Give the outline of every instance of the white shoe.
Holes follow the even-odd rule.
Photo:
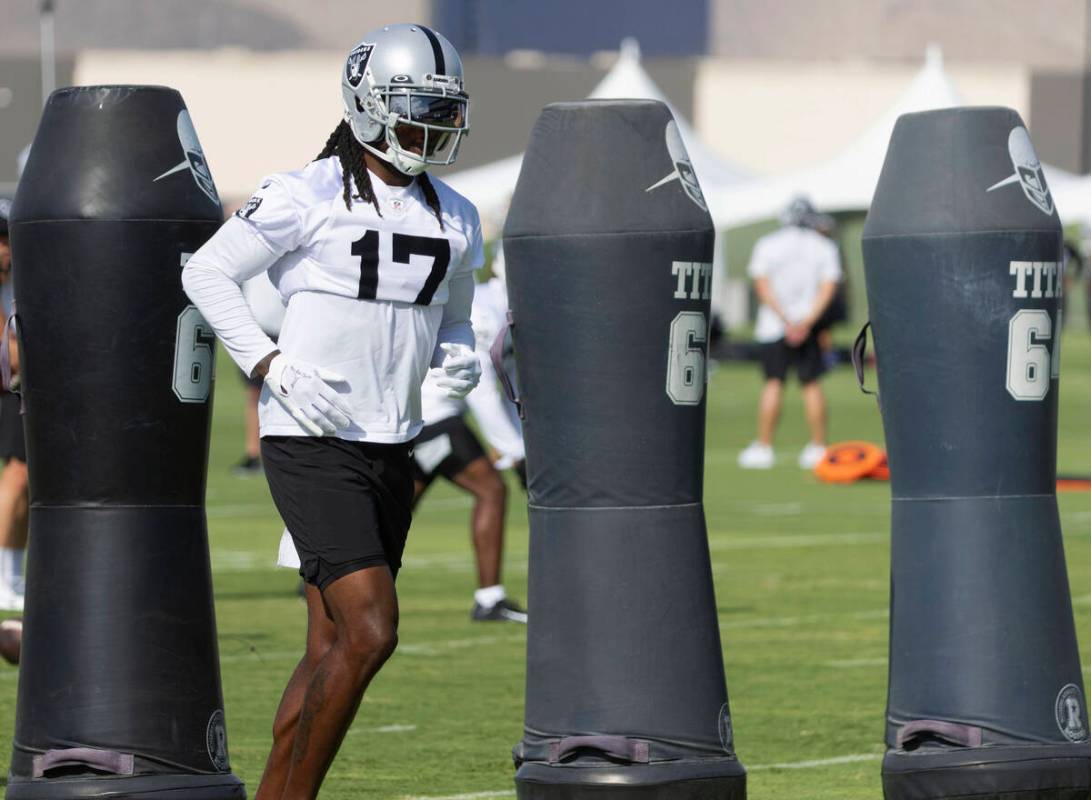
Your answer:
[[[0,611],[24,611],[24,595],[16,592],[10,587],[5,585],[0,585]]]
[[[801,469],[808,470],[813,470],[822,460],[827,449],[825,445],[820,444],[813,442],[809,442],[802,450],[798,458],[798,464]]]
[[[738,455],[738,466],[744,469],[771,469],[775,461],[774,451],[771,446],[757,442],[753,442]]]

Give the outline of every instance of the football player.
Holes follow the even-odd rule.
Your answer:
[[[350,52],[340,78],[346,114],[315,161],[298,172],[269,175],[249,202],[192,257],[183,271],[183,286],[246,374],[265,376],[260,408],[262,462],[273,498],[300,555],[308,609],[307,647],[281,699],[274,724],[274,741],[255,800],[315,797],[371,679],[393,652],[397,642],[398,610],[395,582],[409,525],[413,490],[409,443],[420,430],[420,384],[431,366],[436,384],[454,396],[464,396],[478,383],[480,371],[470,319],[475,269],[485,261],[478,212],[468,201],[424,172],[432,164],[452,164],[468,127],[468,101],[459,54],[444,37],[424,26],[399,24],[371,32]],[[264,334],[244,301],[239,284],[266,270],[288,305],[277,346]]]
[[[498,332],[506,326],[507,296],[502,280],[495,277],[475,288],[471,318],[482,366],[482,377],[477,387],[463,399],[451,397],[428,376],[421,390],[423,427],[413,443],[414,508],[438,475],[474,496],[470,533],[479,579],[470,616],[473,621],[504,621],[526,624],[528,614],[519,604],[509,598],[500,579],[503,549],[507,490],[498,470],[512,468],[526,488],[525,456],[520,419],[512,403],[500,394],[488,349]],[[281,567],[299,569],[300,561],[288,529],[283,530],[276,563]],[[471,412],[487,441],[499,457],[493,463],[466,420]],[[499,254],[493,265],[501,263]]]
[[[496,466],[513,467],[523,476],[524,449],[519,421],[507,400],[500,395],[489,355],[489,348],[497,333],[506,326],[507,296],[502,281],[495,277],[476,289],[471,318],[484,370],[481,382],[464,400],[451,398],[429,377],[422,387],[422,408],[425,425],[414,443],[415,505],[439,475],[474,496],[474,504],[471,519],[471,532],[478,577],[471,617],[474,621],[501,621],[527,623],[526,611],[509,598],[500,579],[505,526],[506,488]],[[487,457],[482,445],[465,420],[468,410],[472,412],[484,436],[500,456],[496,465]]]

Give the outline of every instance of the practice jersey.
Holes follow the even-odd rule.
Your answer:
[[[436,386],[431,376],[426,377],[421,390],[424,425],[430,425],[471,411],[488,443],[501,455],[500,464],[506,467],[525,458],[521,426],[515,406],[501,393],[491,358],[490,348],[498,333],[507,327],[508,298],[504,283],[495,277],[475,288],[471,317],[475,338],[475,348],[482,365],[482,373],[478,386],[463,399],[450,398],[443,389]]]
[[[828,281],[840,281],[841,273],[839,255],[835,244],[824,236],[810,229],[789,225],[763,237],[755,244],[747,273],[752,279],[765,278],[773,295],[789,319],[794,322],[802,321],[812,311],[822,284]],[[785,336],[784,324],[774,311],[763,304],[759,309],[755,327],[755,339],[759,342],[777,341]]]
[[[477,212],[473,205],[437,179],[431,178],[442,208],[443,230],[426,202],[418,180],[405,187],[388,186],[373,174],[370,179],[380,210],[355,194],[351,210],[345,207],[341,169],[336,156],[308,164],[302,171],[269,175],[246,204],[190,260],[182,274],[185,287],[235,359],[248,374],[274,347],[246,309],[244,321],[235,317],[234,294],[221,283],[205,287],[214,269],[237,284],[265,270],[287,305],[277,347],[286,357],[320,366],[347,377],[346,403],[351,410],[352,425],[335,433],[342,439],[393,443],[410,440],[421,428],[420,385],[429,366],[443,361],[438,340],[474,345],[469,316],[473,290],[472,271],[484,263],[483,245]],[[260,395],[259,415],[262,435],[308,435],[265,387]]]

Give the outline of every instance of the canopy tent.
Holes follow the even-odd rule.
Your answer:
[[[796,195],[806,195],[821,212],[866,211],[870,205],[894,126],[899,116],[909,113],[961,106],[965,102],[944,69],[942,54],[937,45],[927,48],[924,65],[910,84],[888,111],[869,129],[836,156],[825,162],[788,174],[755,179],[708,192],[710,205],[714,204],[723,211],[717,218],[718,222],[729,227],[776,217]],[[1067,220],[1070,210],[1091,221],[1091,183],[1058,168],[1044,165],[1047,181],[1053,191],[1061,217]]]
[[[1091,175],[1075,175],[1047,165],[1043,165],[1046,176],[1046,181],[1061,219],[1063,223],[1083,226],[1085,228],[1091,228]]]
[[[806,195],[821,211],[865,210],[869,207],[896,120],[901,114],[963,105],[962,98],[944,70],[941,52],[935,45],[928,47],[924,66],[895,103],[870,129],[830,160],[789,174],[754,179],[745,183],[725,187],[711,201],[725,209],[722,220],[727,227],[776,217],[796,195]]]
[[[711,198],[720,195],[722,189],[747,180],[748,174],[742,168],[724,161],[707,149],[700,141],[689,124],[669,102],[642,66],[639,46],[636,40],[629,38],[622,42],[618,60],[588,96],[593,99],[619,98],[652,99],[664,102],[671,110],[706,197],[717,229],[723,227],[719,217],[725,210],[719,202]],[[521,168],[522,153],[481,166],[444,176],[444,181],[473,202],[486,222],[498,227],[502,223]]]

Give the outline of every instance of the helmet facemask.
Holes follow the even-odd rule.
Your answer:
[[[354,125],[354,133],[368,151],[390,163],[403,174],[418,175],[432,165],[446,166],[455,162],[463,136],[469,131],[468,98],[458,79],[444,76],[425,76],[438,85],[396,85],[371,87],[362,103],[357,94],[357,108],[364,113],[372,124],[366,127],[379,131],[379,137],[364,142]],[[385,141],[385,150],[376,145]]]

